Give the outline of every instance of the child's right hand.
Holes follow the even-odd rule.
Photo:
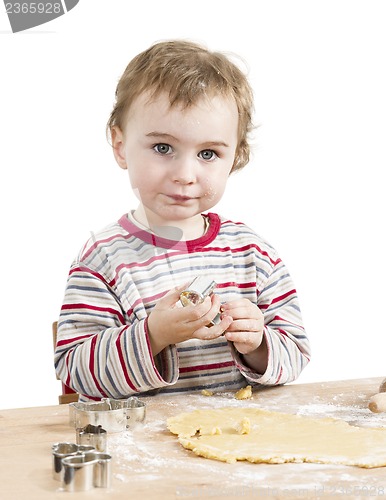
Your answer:
[[[202,304],[179,307],[179,298],[181,293],[185,288],[187,284],[172,289],[163,297],[158,302],[148,317],[148,328],[153,355],[153,357],[169,345],[178,343],[194,338],[205,340],[212,340],[222,335],[225,330],[229,327],[233,320],[232,316],[224,316],[219,324],[208,327],[207,325],[213,320],[220,310],[221,304],[219,296],[214,294],[206,298]]]

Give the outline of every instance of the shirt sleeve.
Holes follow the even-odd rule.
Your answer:
[[[166,348],[153,359],[147,328],[147,315],[143,313],[136,321],[130,321],[103,275],[77,263],[72,266],[70,271],[58,324],[57,346],[55,352],[55,368],[60,379],[69,387],[80,394],[95,398],[107,397],[120,398],[174,384],[178,378],[178,359],[176,346],[172,345]]]
[[[309,341],[304,328],[297,293],[288,271],[281,260],[277,259],[273,262],[272,271],[258,293],[257,305],[264,315],[264,335],[268,349],[268,365],[265,374],[258,374],[249,368],[245,363],[242,356],[233,346],[233,356],[239,369],[248,382],[253,384],[272,385],[284,384],[295,380],[310,360],[310,348]]]

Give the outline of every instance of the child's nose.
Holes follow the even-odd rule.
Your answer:
[[[176,159],[174,166],[173,177],[175,182],[183,184],[190,184],[195,182],[196,178],[196,160],[191,158],[184,157]]]

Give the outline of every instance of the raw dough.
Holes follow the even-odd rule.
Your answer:
[[[167,424],[169,430],[177,435],[182,446],[203,457],[232,463],[241,460],[257,463],[309,462],[350,465],[368,468],[386,466],[386,428],[363,428],[351,426],[342,420],[327,418],[313,418],[290,414],[266,411],[256,408],[223,408],[219,409],[199,410],[188,413],[183,413],[168,419]]]
[[[235,393],[235,398],[239,400],[250,399],[252,396],[252,389],[250,385],[247,386],[241,389]]]

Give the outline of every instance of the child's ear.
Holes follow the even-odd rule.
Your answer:
[[[118,126],[113,126],[111,129],[111,138],[114,156],[119,166],[123,169],[127,169],[127,165],[125,156],[124,151],[124,139],[123,134],[121,130]]]

